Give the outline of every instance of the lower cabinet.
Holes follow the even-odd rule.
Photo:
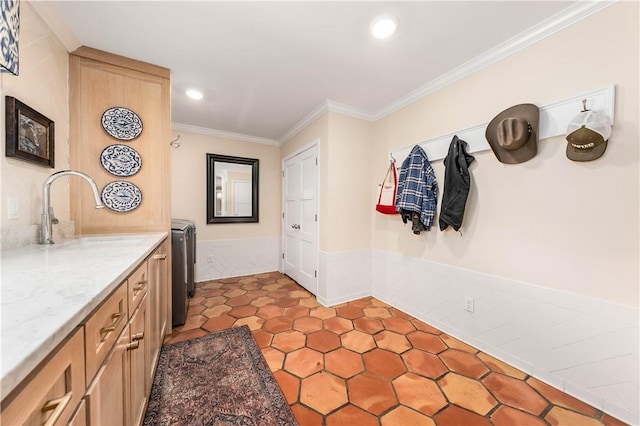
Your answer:
[[[167,317],[167,281],[166,240],[130,274],[129,278],[122,283],[105,300],[19,387],[2,401],[1,422],[7,425],[54,425],[95,426],[142,425],[160,348],[166,331]]]

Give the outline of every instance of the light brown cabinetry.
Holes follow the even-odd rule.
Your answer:
[[[81,47],[70,54],[70,164],[73,169],[86,173],[93,178],[101,189],[114,180],[124,180],[134,184],[143,192],[140,206],[124,214],[106,209],[96,210],[89,186],[71,179],[71,214],[77,234],[170,231],[170,189],[170,71],[164,68],[87,47]],[[136,113],[142,121],[142,133],[134,139],[126,141],[127,146],[136,150],[141,157],[142,165],[139,171],[132,176],[123,178],[114,176],[101,166],[100,155],[107,146],[124,142],[111,136],[103,129],[101,120],[103,112],[112,107],[124,107]]]
[[[32,374],[19,388],[19,393],[15,392],[10,396],[2,401],[1,422],[6,425],[47,425],[66,424],[74,413],[85,391],[84,354],[84,341],[82,328],[78,328],[72,334],[39,368],[36,374]]]
[[[14,392],[2,401],[1,423],[9,425],[138,425],[142,424],[160,347],[166,330],[167,278],[166,254],[167,244],[166,239],[101,303],[80,325]],[[150,304],[154,298],[154,307]]]

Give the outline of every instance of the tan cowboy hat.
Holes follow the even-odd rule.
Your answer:
[[[528,161],[536,155],[537,151],[537,147],[539,123],[539,109],[536,105],[530,104],[520,104],[511,107],[501,112],[488,124],[485,135],[490,146],[499,161],[506,164],[516,164]]]

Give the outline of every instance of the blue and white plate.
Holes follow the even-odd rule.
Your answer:
[[[129,182],[123,181],[112,181],[103,188],[101,196],[103,203],[110,209],[117,212],[128,212],[137,208],[140,204],[142,200],[142,194],[139,188],[135,185]]]
[[[113,107],[106,110],[103,114],[101,119],[103,128],[108,134],[117,139],[125,141],[129,141],[136,138],[141,134],[143,129],[142,122],[139,116],[133,111],[123,107]]]
[[[106,147],[102,152],[100,158],[101,163],[104,169],[115,176],[124,177],[135,175],[141,169],[141,158],[136,150],[126,145],[120,144],[114,144]]]

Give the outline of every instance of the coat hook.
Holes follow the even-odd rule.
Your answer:
[[[390,158],[390,162],[393,163],[397,162],[396,161],[396,160],[393,155],[392,153],[389,153]]]
[[[587,99],[583,99],[582,101],[583,105],[583,109],[582,112],[588,111],[587,106],[586,108]]]
[[[181,142],[179,142],[181,135],[179,134],[178,133],[177,138],[170,142],[170,146],[173,148],[178,148],[181,146]]]

